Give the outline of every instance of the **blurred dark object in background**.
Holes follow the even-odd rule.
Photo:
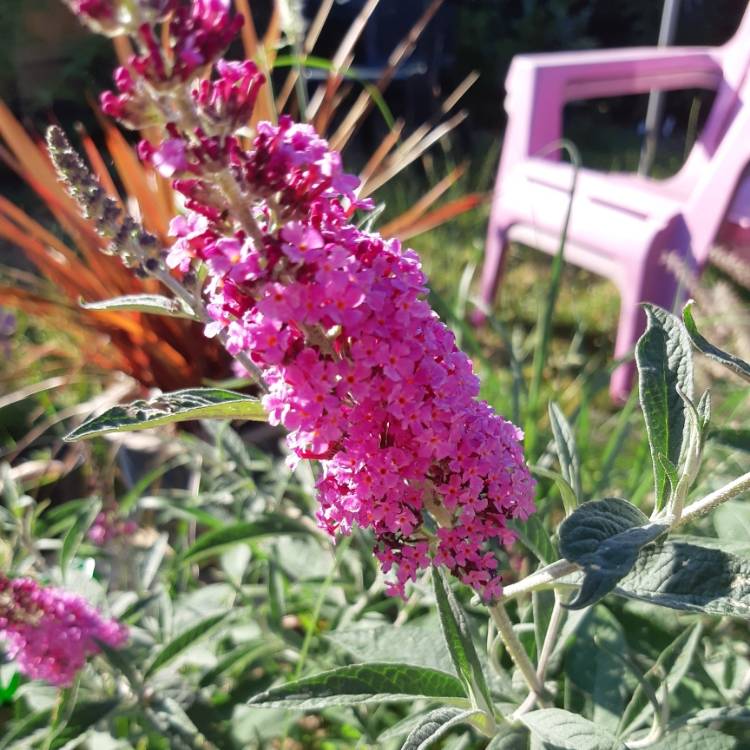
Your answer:
[[[457,9],[454,3],[446,0],[421,35],[412,54],[401,66],[387,92],[386,100],[396,116],[403,117],[408,128],[421,124],[436,112],[441,96],[445,95],[444,83],[447,76],[454,78],[451,72],[455,66],[456,30],[455,24]],[[430,4],[431,0],[381,0],[368,22],[355,48],[354,66],[358,77],[367,82],[375,84],[386,67],[389,55],[408,34]],[[314,52],[317,57],[332,58],[344,34],[365,5],[366,0],[336,0]],[[321,4],[321,0],[304,0],[304,14],[308,22],[313,19]]]

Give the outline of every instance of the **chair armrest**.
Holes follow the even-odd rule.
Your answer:
[[[717,88],[722,78],[720,49],[705,47],[686,48],[632,48],[515,56],[506,80],[508,112],[512,111],[514,100],[519,92],[525,98],[530,90],[561,105],[570,101],[600,97],[644,93],[654,89],[671,90],[690,88]]]

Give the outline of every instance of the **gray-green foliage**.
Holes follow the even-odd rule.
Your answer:
[[[519,643],[535,667],[544,654],[545,704],[520,708],[528,691],[502,642],[488,627],[486,606],[436,568],[431,585],[418,580],[408,606],[386,598],[370,538],[358,531],[337,551],[313,526],[315,472],[304,463],[292,474],[281,456],[254,446],[235,429],[205,419],[234,418],[239,430],[264,417],[256,399],[218,388],[179,393],[111,410],[77,428],[71,439],[201,418],[197,431],[165,441],[165,459],[122,495],[121,511],[152,531],[142,542],[96,550],[86,533],[105,502],[83,497],[46,509],[3,473],[3,526],[10,564],[16,571],[47,555],[51,575],[103,605],[131,627],[131,640],[123,650],[103,646],[79,684],[57,699],[29,684],[0,693],[16,706],[0,748],[73,747],[77,741],[129,741],[146,750],[264,748],[287,737],[309,748],[373,746],[393,750],[425,750],[431,747],[502,750],[623,748],[653,732],[655,748],[740,748],[748,739],[747,685],[741,679],[750,661],[731,647],[750,619],[750,547],[742,534],[747,514],[739,497],[720,507],[713,519],[717,537],[705,537],[708,525],[697,516],[689,534],[676,533],[704,454],[711,449],[707,398],[694,403],[688,335],[677,318],[651,307],[650,326],[639,346],[642,409],[648,435],[639,467],[649,481],[656,511],[649,517],[649,502],[633,503],[625,487],[619,498],[591,491],[607,480],[591,457],[597,443],[587,434],[588,406],[575,412],[549,406],[549,445],[537,468],[540,485],[539,512],[527,522],[515,522],[525,566],[546,566],[560,558],[577,566],[544,586],[556,586],[562,610],[551,591],[541,589],[507,604]],[[706,616],[728,616],[725,636]],[[610,444],[625,444],[624,419]],[[11,678],[0,669],[0,688]]]

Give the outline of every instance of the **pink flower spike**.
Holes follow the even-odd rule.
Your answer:
[[[61,687],[70,685],[89,657],[99,652],[97,640],[115,648],[122,646],[128,638],[127,628],[116,621],[105,619],[81,597],[55,588],[43,588],[31,579],[9,579],[0,574],[0,637],[6,641],[9,656],[17,661],[21,671],[32,679],[39,679]]]

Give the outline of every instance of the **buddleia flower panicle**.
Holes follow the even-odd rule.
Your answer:
[[[495,548],[515,540],[507,521],[532,514],[534,483],[524,462],[520,431],[478,398],[479,383],[468,357],[458,349],[454,336],[427,303],[426,280],[417,255],[397,242],[361,229],[353,222],[354,212],[372,209],[372,203],[358,199],[358,179],[343,170],[340,156],[311,127],[280,116],[278,123],[260,122],[249,145],[238,133],[249,121],[263,77],[252,62],[230,63],[216,59],[239,28],[238,17],[230,18],[228,2],[179,3],[168,29],[172,55],[165,60],[153,25],[137,30],[144,52],[116,75],[118,92],[103,95],[104,110],[132,128],[157,117],[163,125],[161,141],[140,143],[139,156],[168,178],[184,199],[185,210],[171,222],[172,245],[165,261],[177,276],[203,269],[208,316],[206,336],[221,335],[231,354],[243,356],[259,368],[269,389],[263,401],[272,423],[286,426],[293,461],[308,459],[319,461],[317,521],[329,534],[348,534],[355,525],[373,531],[377,558],[390,579],[389,592],[403,597],[405,585],[431,564],[443,565],[488,601],[501,595]]]

